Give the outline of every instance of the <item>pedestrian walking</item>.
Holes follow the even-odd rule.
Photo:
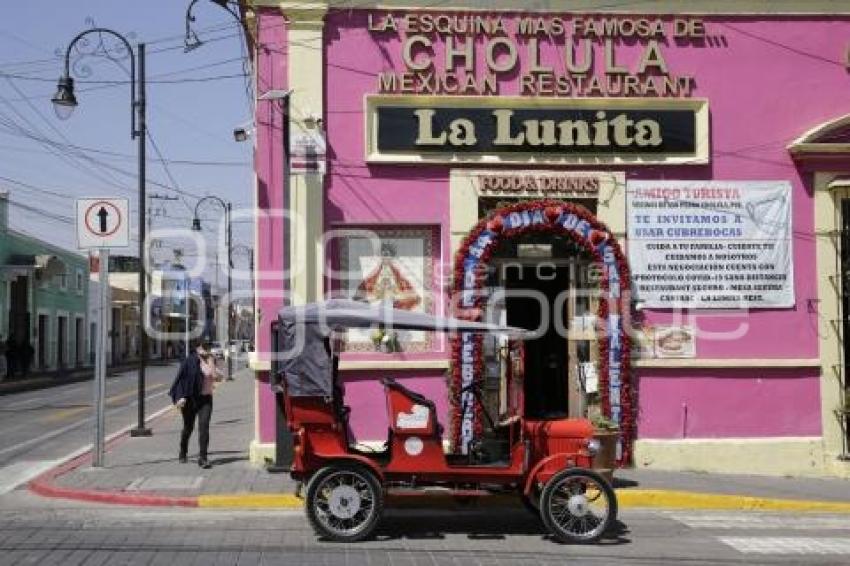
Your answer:
[[[209,435],[209,428],[213,405],[213,391],[216,383],[220,378],[207,345],[198,345],[182,363],[169,392],[173,404],[181,410],[183,421],[183,428],[181,433],[178,459],[182,463],[188,462],[188,445],[197,418],[199,451],[198,465],[206,470],[211,467],[208,457]]]

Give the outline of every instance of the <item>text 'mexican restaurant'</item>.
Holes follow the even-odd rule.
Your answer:
[[[463,1],[456,3],[251,1],[241,3],[253,53],[256,94],[255,170],[257,288],[256,429],[250,455],[259,462],[275,454],[275,398],[269,387],[270,326],[287,290],[296,304],[338,296],[416,311],[492,320],[539,331],[525,343],[525,413],[534,418],[589,416],[599,428],[619,431],[616,459],[622,464],[657,468],[771,474],[850,476],[848,356],[850,275],[850,10],[820,1],[558,2]],[[353,434],[361,446],[384,446],[388,425],[380,377],[391,376],[436,402],[448,450],[463,453],[481,432],[483,409],[495,411],[508,360],[505,338],[379,330],[347,332],[340,364]],[[485,379],[484,407],[459,403],[458,392],[475,375]]]

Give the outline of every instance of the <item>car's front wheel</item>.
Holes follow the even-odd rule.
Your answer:
[[[606,480],[600,475],[592,470],[578,469],[567,469],[558,473],[549,480],[543,490],[540,501],[540,511],[542,520],[549,531],[558,539],[564,542],[583,543],[596,542],[610,527],[617,517],[617,505],[615,493]]]

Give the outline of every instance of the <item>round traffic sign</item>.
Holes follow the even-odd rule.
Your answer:
[[[96,201],[89,206],[85,212],[85,224],[86,230],[96,237],[108,237],[116,233],[121,226],[123,220],[121,212],[117,206],[111,202],[107,201]]]

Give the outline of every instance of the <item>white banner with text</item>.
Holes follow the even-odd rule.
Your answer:
[[[785,308],[794,306],[791,206],[791,184],[786,181],[648,181],[640,180],[627,183],[628,255],[635,297],[647,308]]]

